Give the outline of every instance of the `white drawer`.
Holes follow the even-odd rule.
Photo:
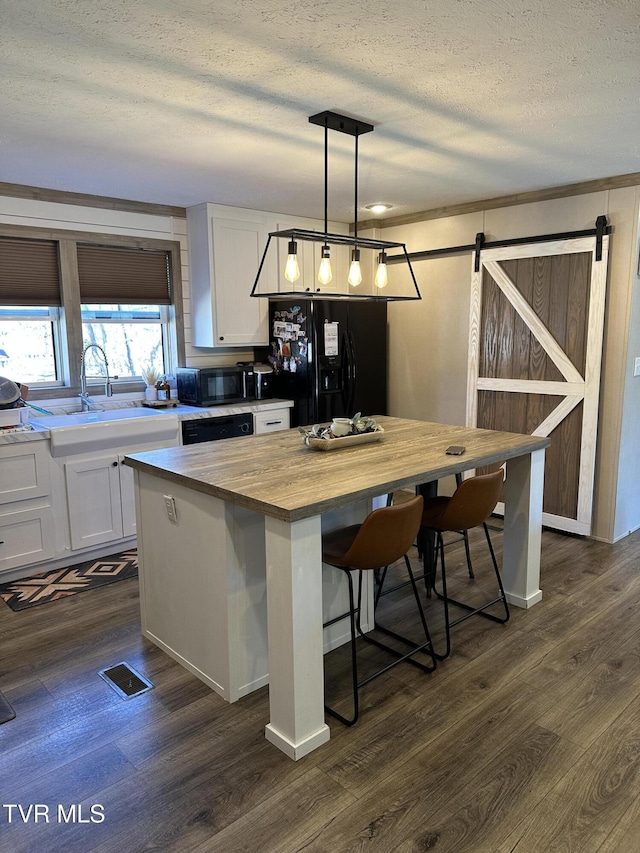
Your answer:
[[[55,534],[51,506],[10,512],[0,515],[0,572],[43,561],[53,557],[55,552]]]
[[[49,471],[49,456],[47,442],[27,442],[10,444],[0,448],[0,504],[12,503],[18,501],[41,497],[48,495],[50,490]]]
[[[254,413],[254,434],[261,434],[290,429],[290,413],[288,408],[284,409],[277,409],[261,412]]]

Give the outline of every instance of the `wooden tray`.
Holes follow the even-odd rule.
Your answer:
[[[177,406],[177,401],[173,400],[165,401],[149,401],[145,400],[141,402],[143,407],[156,408],[164,408],[173,407]]]
[[[380,440],[384,434],[383,428],[372,432],[344,436],[330,439],[313,438],[309,438],[307,446],[317,450],[326,451],[330,451],[352,446],[374,442]]]

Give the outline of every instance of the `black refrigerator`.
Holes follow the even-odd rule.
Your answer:
[[[383,302],[305,299],[270,300],[269,324],[270,340],[269,349],[255,353],[274,368],[273,396],[294,400],[291,422],[292,426],[329,423],[333,417],[351,417],[359,411],[364,415],[384,415],[387,411],[387,303]]]

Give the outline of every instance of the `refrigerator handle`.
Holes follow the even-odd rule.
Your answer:
[[[352,331],[348,331],[349,353],[349,405],[350,409],[353,409],[356,392],[357,377],[356,364],[356,350],[354,337]],[[350,416],[356,413],[350,411]]]
[[[341,350],[343,354],[341,372],[341,394],[344,411],[344,416],[349,416],[350,398],[350,377],[351,373],[350,362],[350,354],[349,343],[346,331],[343,331],[341,339]]]

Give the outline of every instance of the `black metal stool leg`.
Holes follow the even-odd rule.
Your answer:
[[[352,684],[353,704],[354,712],[352,718],[347,718],[340,714],[325,703],[325,711],[332,716],[347,726],[351,726],[355,724],[359,717],[358,676],[356,646],[356,613],[354,596],[353,591],[353,579],[350,571],[341,569],[347,576],[349,595],[349,613],[344,615],[349,615],[350,620]],[[359,591],[359,600],[361,591],[362,579],[362,571],[359,575],[360,590]],[[360,618],[358,612],[358,623]]]
[[[425,634],[426,642],[418,644],[404,636],[377,623],[374,629],[391,637],[412,648],[405,654],[383,643],[362,630],[361,623],[361,603],[362,583],[359,589],[357,610],[357,621],[356,626],[359,634],[365,642],[376,646],[394,656],[397,659],[358,684],[362,686],[403,661],[411,664],[424,672],[433,672],[436,666],[431,641],[424,614],[417,590],[414,577],[408,559],[405,554],[406,564],[409,572],[410,580],[414,590],[414,596],[418,606]],[[429,666],[413,659],[413,655],[425,651],[431,658],[434,666]]]
[[[465,551],[466,557],[469,576],[472,580],[475,578],[471,560],[469,545],[468,532],[466,529],[461,532],[464,542]],[[462,473],[456,473],[455,477],[456,483],[456,487],[460,486],[462,482]]]
[[[447,657],[450,652],[450,629],[474,615],[478,615],[495,622],[503,624],[509,621],[510,613],[507,600],[487,525],[483,521],[483,526],[499,589],[499,596],[483,604],[479,607],[475,607],[448,596],[446,588],[446,575],[444,563],[444,550],[441,532],[438,533],[442,565],[443,590],[441,594],[434,585],[435,594],[445,603],[445,616],[447,635],[447,652],[443,657]],[[449,621],[448,606],[449,602],[467,611],[464,615],[453,621]],[[488,607],[501,602],[504,608],[505,616],[501,617],[485,612]]]

